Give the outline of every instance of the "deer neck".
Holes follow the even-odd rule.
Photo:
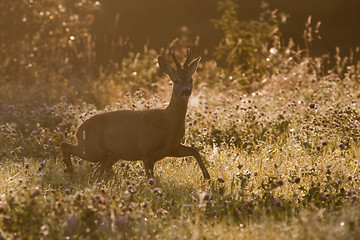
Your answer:
[[[189,100],[177,96],[173,93],[169,104],[165,110],[167,121],[170,125],[171,130],[179,130],[183,131],[185,126],[185,118],[187,109],[188,101]]]

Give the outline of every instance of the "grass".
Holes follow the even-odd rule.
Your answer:
[[[3,11],[3,18],[22,31],[1,31],[5,38],[0,83],[0,239],[355,239],[360,239],[360,168],[360,74],[359,47],[342,59],[338,47],[334,57],[310,58],[312,42],[318,35],[319,22],[314,27],[309,16],[304,35],[306,49],[297,49],[292,39],[284,46],[278,27],[281,15],[265,7],[261,14],[265,21],[236,21],[236,6],[230,1],[219,1],[219,7],[229,5],[219,20],[212,21],[223,30],[226,39],[214,50],[215,55],[206,54],[194,77],[195,83],[186,118],[186,132],[183,143],[199,148],[211,177],[210,181],[204,181],[198,163],[192,158],[167,158],[155,164],[155,179],[146,179],[141,162],[119,162],[100,180],[94,173],[95,166],[77,158],[73,159],[76,171],[74,175],[65,174],[59,145],[64,140],[71,141],[78,126],[88,118],[100,112],[125,109],[165,108],[170,98],[171,86],[156,65],[158,55],[168,56],[168,50],[156,51],[145,46],[142,54],[129,54],[118,59],[129,43],[118,42],[116,34],[109,40],[112,53],[106,67],[95,64],[96,51],[93,41],[96,37],[90,32],[91,17],[99,8],[99,2],[84,1],[80,4],[51,3],[43,1],[28,4],[8,0],[11,11]],[[184,36],[170,43],[179,58],[183,59],[189,39]],[[194,49],[201,50],[197,38]],[[333,62],[333,70],[327,71]]]
[[[112,172],[100,179],[93,176],[94,165],[76,158],[76,172],[72,177],[65,172],[58,145],[65,138],[71,141],[71,137],[79,123],[99,111],[107,111],[114,109],[143,109],[147,107],[165,107],[167,97],[153,97],[141,92],[129,95],[103,110],[99,110],[90,104],[73,105],[65,99],[53,106],[34,104],[12,104],[1,103],[1,107],[7,114],[2,116],[1,139],[4,144],[1,149],[0,227],[2,238],[41,239],[253,239],[357,239],[360,234],[359,173],[359,125],[360,118],[358,77],[347,78],[331,73],[322,77],[310,72],[300,63],[285,74],[281,73],[272,77],[271,82],[259,91],[246,96],[235,88],[229,88],[225,94],[213,88],[202,87],[195,92],[191,99],[188,110],[185,143],[199,147],[211,176],[210,182],[204,180],[195,159],[189,158],[179,159],[167,158],[155,164],[155,181],[146,179],[141,162],[120,162],[115,165]]]

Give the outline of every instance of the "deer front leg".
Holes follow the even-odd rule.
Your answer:
[[[196,148],[192,147],[185,146],[180,144],[175,150],[174,152],[169,155],[172,157],[184,157],[191,156],[195,157],[195,158],[200,166],[201,169],[204,177],[206,179],[210,179],[210,176],[203,162],[199,152]]]
[[[63,159],[64,162],[67,168],[64,170],[72,173],[73,171],[73,167],[71,161],[71,157],[72,151],[74,147],[73,145],[65,142],[62,142],[60,146],[62,151]]]
[[[146,174],[148,178],[153,178],[153,172],[154,164],[155,162],[150,159],[145,160],[142,162],[144,162],[144,166]]]

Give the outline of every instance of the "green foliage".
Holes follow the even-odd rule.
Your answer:
[[[268,67],[269,55],[278,50],[279,41],[281,34],[279,31],[279,25],[286,21],[286,16],[276,10],[270,10],[268,4],[263,1],[261,6],[262,10],[258,20],[240,20],[237,11],[238,6],[233,0],[224,0],[218,2],[218,10],[222,12],[220,19],[213,20],[214,26],[222,31],[224,36],[218,47],[215,48],[214,56],[219,61],[227,68],[230,73],[235,72],[241,72],[247,75],[251,82],[247,84],[249,89],[253,81],[260,81],[263,76],[269,73]],[[273,47],[271,51],[269,49]]]
[[[16,1],[1,1],[0,8],[8,10],[0,12],[0,37],[2,46],[0,51],[1,57],[0,61],[1,89],[0,97],[7,102],[13,102],[32,101],[36,100],[49,103],[58,101],[64,95],[72,96],[86,92],[86,84],[88,79],[96,76],[95,57],[92,36],[90,32],[90,27],[94,19],[94,14],[99,8],[99,1],[69,1],[65,0],[55,1],[14,0]]]
[[[66,78],[78,74],[83,77],[90,73],[94,59],[90,48],[91,40],[88,30],[93,20],[93,13],[98,8],[96,2],[88,1],[33,1],[18,0],[14,1],[2,1],[1,8],[7,10],[0,13],[0,37],[2,41],[0,71],[3,76],[1,80],[10,81],[27,82],[33,84],[39,77],[44,78],[53,74],[59,74]]]

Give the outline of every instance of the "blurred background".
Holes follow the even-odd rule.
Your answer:
[[[236,82],[242,91],[251,92],[261,88],[264,79],[285,69],[290,66],[282,66],[283,62],[302,61],[303,57],[320,59],[311,62],[321,62],[314,71],[324,75],[330,70],[335,70],[339,74],[343,74],[347,66],[356,64],[359,56],[360,34],[358,27],[360,20],[360,0],[293,1],[281,0],[185,0],[181,1],[165,0],[27,0],[0,1],[0,39],[1,43],[0,56],[0,100],[10,102],[19,102],[36,99],[46,102],[56,102],[64,95],[71,101],[85,101],[93,102],[98,106],[103,106],[128,91],[132,92],[141,88],[154,92],[160,89],[157,83],[162,76],[155,67],[158,55],[168,56],[166,48],[171,45],[180,58],[184,57],[186,48],[191,40],[194,44],[194,54],[201,55],[203,60],[198,72],[208,86],[219,84],[224,85]]]
[[[135,51],[141,51],[145,43],[156,49],[166,46],[167,42],[183,34],[189,34],[191,38],[200,37],[199,49],[213,49],[219,42],[223,36],[222,32],[215,28],[211,20],[220,18],[221,13],[218,9],[217,0],[190,0],[178,1],[158,0],[154,1],[140,0],[107,0],[103,2],[103,10],[97,14],[93,27],[97,40],[98,51],[104,50],[109,41],[114,35],[128,37]],[[303,47],[303,32],[308,16],[312,16],[314,21],[322,21],[320,30],[323,41],[317,45],[316,54],[323,54],[334,50],[337,45],[346,52],[360,44],[360,33],[359,29],[360,19],[360,1],[354,0],[316,0],[291,1],[285,0],[268,0],[270,9],[276,9],[288,15],[287,23],[280,26],[283,39],[293,38],[295,42]],[[261,0],[235,0],[239,7],[237,12],[238,20],[259,19]],[[100,58],[102,62],[107,58],[106,53],[103,52]]]

